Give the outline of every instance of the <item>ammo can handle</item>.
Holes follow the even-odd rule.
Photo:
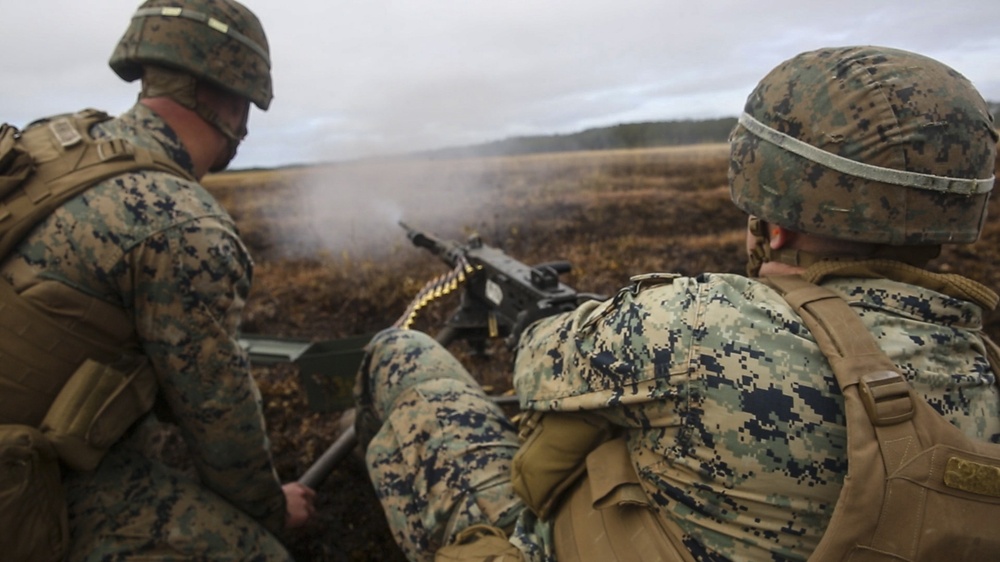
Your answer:
[[[313,490],[323,483],[332,471],[333,467],[340,463],[354,449],[358,442],[353,424],[346,428],[338,438],[306,471],[297,481]]]

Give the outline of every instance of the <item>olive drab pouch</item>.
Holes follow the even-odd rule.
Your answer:
[[[652,500],[646,495],[634,466],[625,437],[618,437],[604,442],[586,456],[586,473],[572,485],[552,519],[553,548],[556,560],[572,560],[576,562],[696,562],[683,542],[684,533],[673,521],[659,515]]]
[[[41,431],[48,439],[61,460],[69,467],[78,470],[93,470],[108,450],[136,420],[153,408],[158,387],[152,368],[144,357],[131,360],[129,366],[105,365],[88,359],[74,373],[60,391],[42,422]]]
[[[9,424],[0,426],[0,551],[2,559],[14,562],[55,562],[63,559],[69,542],[65,499],[60,477],[60,469],[56,453],[45,437],[36,429],[28,426]]]
[[[893,562],[992,561],[1000,555],[1000,445],[971,439],[937,413],[922,397],[918,396],[846,301],[830,291],[792,275],[765,278],[798,313],[830,363],[844,397],[848,442],[848,471],[830,523],[809,561]],[[994,372],[999,372],[992,343],[985,340]]]
[[[611,423],[595,413],[582,412],[529,412],[520,423],[519,437],[522,443],[513,459],[511,478],[514,490],[532,511],[542,519],[546,519],[563,494],[584,472],[587,455],[602,443],[611,438]]]

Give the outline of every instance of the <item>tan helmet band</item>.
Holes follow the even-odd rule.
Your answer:
[[[199,12],[178,7],[158,7],[139,9],[133,16],[133,20],[148,17],[181,17],[204,24],[209,27],[232,38],[250,49],[262,58],[269,69],[271,65],[269,54],[267,50],[246,36],[235,29],[230,25],[215,18]]]
[[[739,124],[755,136],[784,150],[841,173],[872,181],[945,193],[968,195],[987,193],[992,190],[995,177],[976,179],[952,178],[875,166],[839,156],[823,150],[767,126],[745,112],[739,117]]]

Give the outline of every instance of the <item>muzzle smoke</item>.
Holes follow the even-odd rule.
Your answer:
[[[491,218],[491,201],[502,195],[498,166],[480,159],[445,161],[410,159],[370,160],[317,167],[306,172],[299,181],[296,202],[285,202],[296,216],[295,220],[281,222],[280,231],[272,233],[275,253],[283,257],[326,255],[336,258],[379,257],[410,245],[398,223],[400,219],[415,227],[448,236],[464,238],[470,231],[481,229]]]

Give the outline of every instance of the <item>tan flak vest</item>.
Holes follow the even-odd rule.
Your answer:
[[[829,361],[844,396],[848,435],[848,471],[830,523],[809,562],[938,562],[985,562],[1000,559],[1000,535],[996,529],[1000,518],[1000,445],[970,438],[936,412],[923,398],[917,395],[856,314],[839,295],[796,276],[769,277],[769,281],[801,317]],[[982,337],[994,376],[1000,374],[1000,350],[990,339]]]
[[[81,470],[94,467],[103,453],[134,420],[150,409],[156,392],[155,379],[140,353],[132,322],[124,310],[55,282],[43,282],[19,295],[7,280],[0,277],[0,424],[20,424],[40,429],[52,443],[64,464]],[[93,109],[74,114],[58,116],[31,124],[23,132],[6,124],[0,125],[0,260],[4,259],[33,227],[66,201],[104,179],[139,169],[157,170],[193,180],[189,172],[163,156],[119,139],[92,139],[90,129],[111,116]]]
[[[1000,560],[1000,445],[971,439],[946,420],[912,389],[848,303],[832,292],[794,275],[766,279],[801,316],[831,365],[844,396],[848,436],[848,472],[830,523],[809,562],[983,562]],[[586,473],[571,486],[554,514],[553,525],[556,559],[586,562],[597,561],[693,562],[693,557],[681,542],[682,532],[674,523],[656,514],[642,489],[623,439],[606,441],[586,456]],[[1000,373],[1000,351],[993,342],[983,337],[993,373]],[[515,468],[515,488],[523,488],[518,475]]]

